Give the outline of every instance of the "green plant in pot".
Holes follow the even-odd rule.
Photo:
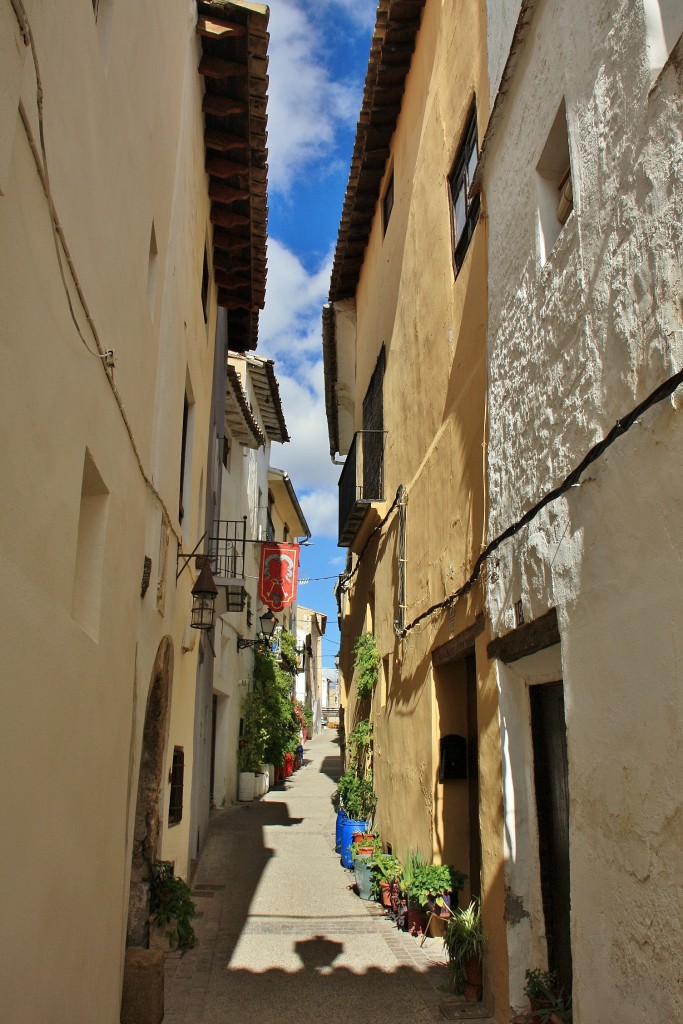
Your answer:
[[[390,898],[389,891],[392,884],[400,879],[402,871],[402,866],[399,860],[391,854],[379,852],[371,858],[372,882],[372,895],[386,907],[390,907]]]
[[[191,896],[191,889],[182,879],[174,876],[172,862],[157,861],[150,865],[150,915],[153,922],[161,928],[168,925],[167,935],[171,946],[176,946],[180,949],[191,949],[196,943],[196,936],[190,920],[196,916],[196,908]]]
[[[443,914],[444,918],[450,916],[451,894],[462,889],[467,876],[447,865],[428,864],[420,866],[413,881],[411,896],[415,898],[420,906],[428,909],[433,913]],[[455,902],[457,905],[457,894]]]
[[[482,961],[486,943],[481,918],[479,902],[474,899],[466,909],[457,909],[447,922],[444,938],[444,946],[447,952],[455,991],[464,992],[468,1000],[475,1001],[481,998],[482,990]]]
[[[528,969],[525,973],[525,982],[524,991],[530,1003],[531,1009],[527,1017],[528,1024],[570,1024],[572,1017],[571,997],[566,996],[558,981],[557,976],[554,972],[540,969]]]

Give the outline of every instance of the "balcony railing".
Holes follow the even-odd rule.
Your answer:
[[[385,430],[365,430],[356,432],[342,471],[339,482],[339,546],[347,546],[352,542],[369,507],[374,502],[384,501],[384,452]]]
[[[246,516],[242,519],[234,521],[218,520],[214,522],[209,550],[215,579],[244,579],[244,568],[246,533]]]

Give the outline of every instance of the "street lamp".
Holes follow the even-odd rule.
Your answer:
[[[250,647],[260,647],[267,646],[272,637],[278,622],[277,618],[273,614],[270,608],[259,618],[260,628],[259,635],[254,639],[249,639],[238,636],[237,643],[237,649],[239,650]]]
[[[213,578],[208,559],[205,559],[198,578],[191,591],[193,599],[191,615],[191,627],[197,629],[206,631],[212,629],[214,622],[214,605],[218,590]]]

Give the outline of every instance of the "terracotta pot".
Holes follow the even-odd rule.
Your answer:
[[[391,884],[385,881],[380,881],[379,885],[380,891],[380,902],[385,908],[392,909],[391,894]]]
[[[475,1002],[480,1001],[483,993],[482,984],[482,966],[479,962],[476,956],[471,956],[465,965],[465,972],[466,982],[464,988],[465,999],[469,1002]]]
[[[352,842],[362,843],[372,842],[375,837],[373,833],[369,832],[354,831],[352,834]]]
[[[373,846],[359,846],[356,853],[357,856],[366,857],[372,856],[373,852]]]
[[[410,934],[416,935],[425,933],[427,922],[427,916],[421,908],[408,908],[407,913],[407,929]]]

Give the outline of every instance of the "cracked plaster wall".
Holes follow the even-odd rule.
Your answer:
[[[489,538],[496,535],[567,474],[616,421],[683,364],[681,317],[683,163],[680,41],[654,86],[645,13],[640,3],[580,3],[541,2],[507,94],[484,168],[483,181],[489,225]],[[683,828],[681,562],[683,547],[683,398],[680,392],[648,413],[593,466],[581,486],[553,504],[499,553],[487,587],[494,636],[514,627],[513,604],[521,599],[526,622],[556,605],[559,614],[568,741],[570,804],[571,914],[576,1024],[619,1020],[620,1024],[683,1020],[680,929]],[[542,954],[543,922],[534,870],[534,819],[529,762],[515,762],[515,740],[528,757],[528,697],[505,668],[500,672],[508,884],[530,914],[508,922],[512,1002],[528,957]],[[575,208],[543,266],[540,259],[536,166],[563,96],[566,103]],[[510,841],[525,829],[524,849]]]

